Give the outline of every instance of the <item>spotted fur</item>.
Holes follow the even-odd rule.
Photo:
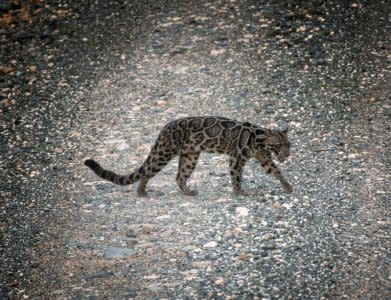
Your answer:
[[[281,131],[262,128],[247,122],[240,122],[221,117],[205,116],[207,117],[191,117],[179,119],[169,122],[161,131],[146,160],[136,171],[128,175],[119,175],[111,171],[103,169],[98,163],[91,159],[85,160],[85,165],[92,169],[98,176],[120,185],[127,185],[140,181],[137,191],[138,196],[147,196],[145,188],[148,181],[160,171],[170,160],[179,155],[179,163],[176,181],[183,193],[191,196],[196,195],[197,191],[189,189],[187,182],[195,167],[201,152],[229,154],[229,166],[232,185],[234,193],[243,193],[241,186],[241,178],[245,163],[251,158],[255,158],[267,172],[280,181],[285,191],[291,193],[292,187],[272,160],[272,152],[282,163],[290,154],[290,145],[287,135],[287,130]]]

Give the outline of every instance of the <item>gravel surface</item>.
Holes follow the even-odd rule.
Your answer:
[[[390,129],[391,123],[391,5],[388,1],[114,1],[58,1],[0,1],[0,98],[0,299],[391,299]],[[197,197],[183,196],[175,182],[177,159],[149,182],[149,198],[136,198],[136,186],[119,187],[101,180],[81,163],[87,157],[92,157],[106,167],[121,173],[130,172],[141,164],[163,125],[173,119],[191,115],[219,115],[272,128],[289,126],[292,151],[290,159],[280,167],[294,187],[294,194],[285,194],[277,181],[266,175],[255,161],[248,163],[244,176],[244,186],[250,196],[234,196],[229,180],[227,157],[209,154],[202,155],[189,184],[200,191]]]

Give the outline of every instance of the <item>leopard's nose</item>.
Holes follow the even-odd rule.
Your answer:
[[[279,161],[281,162],[286,161],[284,160],[288,157],[284,155],[279,155],[278,158]]]

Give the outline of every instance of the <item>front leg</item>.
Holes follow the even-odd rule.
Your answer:
[[[246,194],[241,188],[241,183],[243,168],[246,162],[246,158],[242,157],[231,156],[229,162],[230,175],[234,193],[239,194],[245,195]]]
[[[284,191],[288,193],[292,193],[293,189],[293,188],[290,184],[281,173],[279,169],[271,159],[270,157],[270,160],[261,161],[261,164],[262,166],[268,174],[271,174],[274,178],[278,179],[283,187]]]
[[[280,177],[278,177],[285,191],[285,192],[290,193],[294,192],[293,191],[293,188],[290,183],[286,180],[284,176],[280,173]]]

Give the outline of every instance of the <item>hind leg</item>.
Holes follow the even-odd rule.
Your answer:
[[[146,185],[149,179],[149,178],[143,175],[140,180],[137,190],[137,196],[140,197],[147,197],[148,195],[146,191],[145,192]]]
[[[150,154],[144,163],[142,167],[141,176],[139,184],[137,190],[137,195],[140,197],[146,197],[148,192],[144,191],[149,180],[157,174],[164,166],[168,164],[169,161],[177,155],[176,149],[168,149],[163,147],[159,145],[155,145],[152,149]]]
[[[180,156],[179,160],[178,173],[176,179],[176,181],[178,185],[185,195],[191,196],[195,196],[198,192],[194,190],[189,189],[187,185],[187,181],[190,177],[195,167],[200,154],[199,152],[194,152],[196,153],[182,153]]]
[[[244,195],[248,194],[246,192],[242,190],[241,185],[242,175],[244,166],[247,160],[247,158],[245,157],[241,157],[231,156],[229,162],[229,167],[230,171],[231,181],[233,188],[234,194]]]

